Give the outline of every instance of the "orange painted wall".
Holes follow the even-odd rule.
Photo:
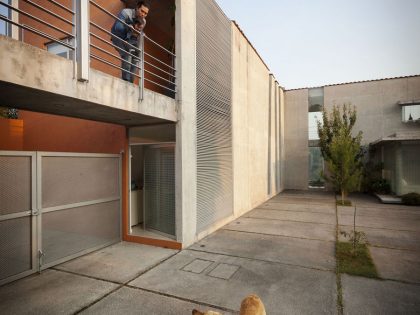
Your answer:
[[[10,119],[0,118],[0,150],[22,150],[23,146],[23,120],[19,119]]]
[[[19,117],[24,121],[23,142],[23,150],[28,151],[78,152],[83,153],[107,153],[118,154],[123,150],[126,139],[126,130],[124,126],[66,117],[26,111],[19,111]]]

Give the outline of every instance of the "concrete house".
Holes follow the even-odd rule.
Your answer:
[[[140,45],[139,71],[133,83],[121,80],[121,63],[118,52],[110,43],[110,30],[117,14],[125,5],[131,6],[134,1],[38,1],[34,3],[12,0],[1,3],[0,70],[0,106],[19,108],[19,120],[1,119],[0,160],[0,283],[5,283],[122,240],[179,249],[190,245],[280,192],[284,181],[284,92],[263,61],[236,24],[229,20],[214,1],[169,0],[152,2],[145,35]]]
[[[392,191],[398,195],[414,192],[420,193],[420,76],[403,77],[350,83],[313,88],[305,88],[285,91],[285,155],[286,159],[285,180],[285,189],[304,189],[321,187],[325,186],[320,177],[320,172],[323,168],[323,161],[317,141],[316,120],[322,118],[322,107],[330,111],[333,105],[353,104],[357,111],[357,121],[354,128],[356,132],[363,131],[362,145],[370,147],[370,157],[375,163],[383,162],[382,176],[390,182]]]
[[[20,109],[19,120],[0,118],[0,285],[55,265],[122,240],[177,249],[185,248],[286,189],[318,189],[324,185],[317,176],[323,166],[313,129],[314,113],[335,103],[350,102],[358,106],[360,127],[364,130],[366,143],[375,143],[379,149],[396,144],[395,157],[398,161],[410,151],[411,166],[417,162],[419,124],[401,122],[401,109],[415,108],[404,116],[418,119],[417,108],[420,97],[420,77],[412,77],[285,91],[235,22],[228,19],[214,0],[180,0],[152,1],[146,29],[138,50],[141,55],[133,83],[121,80],[121,59],[110,41],[110,30],[119,11],[126,6],[132,6],[135,1],[41,0],[34,2],[9,0],[0,2],[0,106]],[[388,176],[399,178],[401,167],[391,161]],[[419,185],[404,177],[392,185]],[[389,141],[394,133],[401,142]]]

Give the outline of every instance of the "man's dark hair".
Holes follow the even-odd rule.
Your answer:
[[[146,7],[150,9],[150,4],[146,1],[139,1],[137,4],[137,8],[141,7],[142,6]]]

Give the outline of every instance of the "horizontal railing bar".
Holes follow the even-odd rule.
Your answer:
[[[35,29],[29,26],[17,23],[7,18],[5,18],[2,16],[0,16],[0,19],[7,21],[7,22],[32,32],[46,38],[51,40],[52,41],[64,46],[72,50],[76,49],[72,46],[64,42],[49,35]]]
[[[107,30],[105,29],[93,22],[90,22],[90,24],[96,27],[106,33],[112,37],[118,38],[120,40],[125,42],[128,46],[133,48],[139,50],[139,48],[125,41],[117,36],[116,36]],[[89,33],[93,34],[92,32]]]
[[[57,14],[35,3],[29,0],[22,0],[24,1],[39,9],[41,9],[40,10],[52,15],[57,18],[73,26],[75,26],[76,25],[72,22]]]
[[[122,68],[110,62],[106,61],[106,60],[91,53],[91,55],[90,55],[92,58],[109,65],[113,67],[121,70],[125,72],[130,73],[134,75],[139,78],[141,77],[138,74],[134,73],[133,73]]]
[[[111,53],[91,43],[90,46],[92,46],[94,48],[107,54],[118,59],[118,60],[122,61],[124,60],[118,56]],[[131,65],[136,67],[136,68],[140,69],[141,68],[137,65],[127,61],[123,61],[125,62]],[[136,58],[138,58],[137,56]]]
[[[144,80],[156,85],[168,90],[172,92],[176,93],[176,91],[167,87],[166,87],[151,80],[146,78],[144,78]]]
[[[155,57],[145,52],[144,54],[153,59],[157,61],[171,69],[175,71],[176,71],[176,69],[162,61]]]
[[[135,58],[140,59],[140,57],[136,56],[129,52],[117,46],[112,43],[109,42],[97,35],[90,32],[90,35],[107,44],[110,45],[118,50],[126,52],[129,55]],[[117,58],[122,61],[123,59],[120,57]],[[138,48],[139,52],[141,51]]]
[[[175,78],[177,77],[175,75],[168,72],[154,65],[153,64],[146,61],[143,62],[158,70],[171,76]]]
[[[161,45],[156,42],[150,38],[145,34],[144,33],[144,37],[162,49],[173,56],[176,57],[176,55]]]
[[[48,1],[53,3],[57,6],[68,12],[68,13],[75,14],[75,12],[61,4],[54,0],[48,0]]]
[[[158,75],[145,69],[144,70],[144,71],[154,76],[170,83],[171,84],[175,85],[175,83]]]
[[[59,28],[47,22],[28,13],[24,11],[14,7],[8,4],[1,2],[0,1],[0,5],[2,5],[8,7],[8,8],[17,12],[34,20],[55,30],[64,34],[65,34],[70,37],[74,37],[74,35]]]

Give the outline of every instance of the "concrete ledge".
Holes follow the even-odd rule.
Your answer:
[[[90,69],[89,82],[78,82],[74,76],[74,66],[72,61],[52,54],[42,49],[0,35],[0,105],[16,107],[29,110],[68,116],[116,123],[129,126],[153,124],[169,121],[177,122],[176,100],[145,89],[144,100],[139,102],[139,90],[137,86],[97,70]]]

